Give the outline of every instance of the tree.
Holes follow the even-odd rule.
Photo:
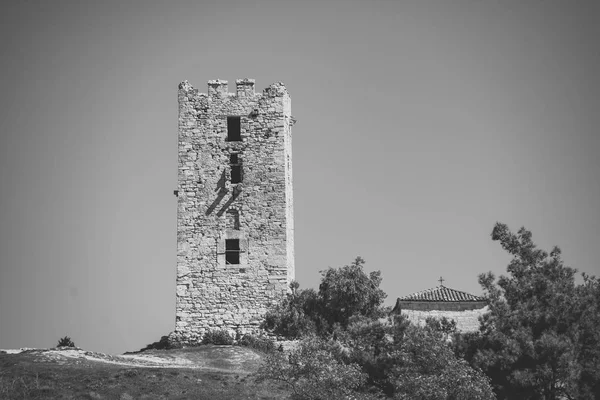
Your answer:
[[[589,280],[589,289],[577,287],[574,278],[577,270],[564,265],[559,247],[554,247],[549,254],[537,248],[532,241],[532,234],[523,227],[514,235],[505,224],[497,223],[492,232],[492,240],[499,241],[503,249],[514,256],[507,268],[508,276],[500,276],[497,281],[491,272],[479,276],[479,281],[487,294],[490,311],[481,318],[481,334],[470,336],[460,343],[461,351],[475,366],[482,368],[491,378],[496,392],[501,399],[540,399],[553,400],[563,398],[594,398],[590,387],[597,387],[598,374],[591,371],[598,366],[598,335],[593,328],[580,320],[586,314],[590,320],[598,322],[598,303],[600,296],[591,294],[596,290],[595,280]],[[581,343],[583,336],[587,340],[586,344]],[[585,374],[587,382],[581,381]]]
[[[578,371],[577,392],[581,399],[596,399],[600,398],[600,330],[597,328],[600,327],[600,281],[595,277],[588,276],[584,272],[583,277],[584,283],[576,288],[576,297],[578,301],[579,313],[575,316],[579,319],[575,328],[577,363]]]
[[[383,315],[381,306],[386,296],[385,292],[379,288],[382,280],[380,271],[375,271],[367,275],[363,270],[365,260],[358,256],[351,265],[336,269],[330,268],[321,272],[322,278],[318,293],[312,289],[300,290],[298,284],[294,281],[290,286],[292,290],[283,301],[268,310],[261,328],[271,331],[276,334],[290,338],[299,338],[311,333],[325,337],[333,333],[337,327],[346,328],[349,320],[352,316],[358,315],[373,319]]]
[[[329,325],[331,331],[336,324],[340,324],[343,328],[347,327],[350,318],[355,315],[359,315],[371,318],[381,317],[380,307],[387,296],[379,287],[382,281],[381,271],[374,271],[367,275],[363,270],[365,260],[358,256],[352,264],[337,269],[331,268],[321,272],[322,278],[318,293],[322,303],[322,315]]]

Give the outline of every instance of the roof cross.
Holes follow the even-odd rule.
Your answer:
[[[443,282],[444,280],[440,275],[440,279],[438,281],[440,282],[440,286],[443,286]]]

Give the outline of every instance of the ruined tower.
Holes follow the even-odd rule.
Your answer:
[[[176,328],[174,334],[176,340],[185,343],[198,341],[207,329],[225,329],[245,333],[256,331],[268,307],[285,294],[294,275],[294,238],[291,131],[294,120],[291,115],[290,95],[282,83],[272,84],[261,93],[255,93],[254,79],[238,79],[236,83],[236,93],[228,93],[228,81],[214,80],[208,81],[208,94],[200,93],[185,80],[179,86],[178,183],[177,243]]]

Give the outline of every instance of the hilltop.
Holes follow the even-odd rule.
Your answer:
[[[132,354],[114,355],[88,351],[78,348],[0,350],[0,398],[5,399],[149,399],[276,399],[284,397],[289,393],[271,384],[255,382],[252,374],[256,372],[264,354],[245,347],[207,345],[196,347],[167,350],[149,350]]]

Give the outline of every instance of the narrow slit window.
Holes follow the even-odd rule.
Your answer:
[[[242,167],[238,154],[234,153],[236,154],[230,154],[231,179],[231,183],[233,184],[237,184],[242,182]]]
[[[227,264],[240,265],[240,246],[239,239],[226,239],[226,246],[225,259]]]
[[[235,117],[227,117],[227,141],[241,141],[241,122],[239,116]]]

